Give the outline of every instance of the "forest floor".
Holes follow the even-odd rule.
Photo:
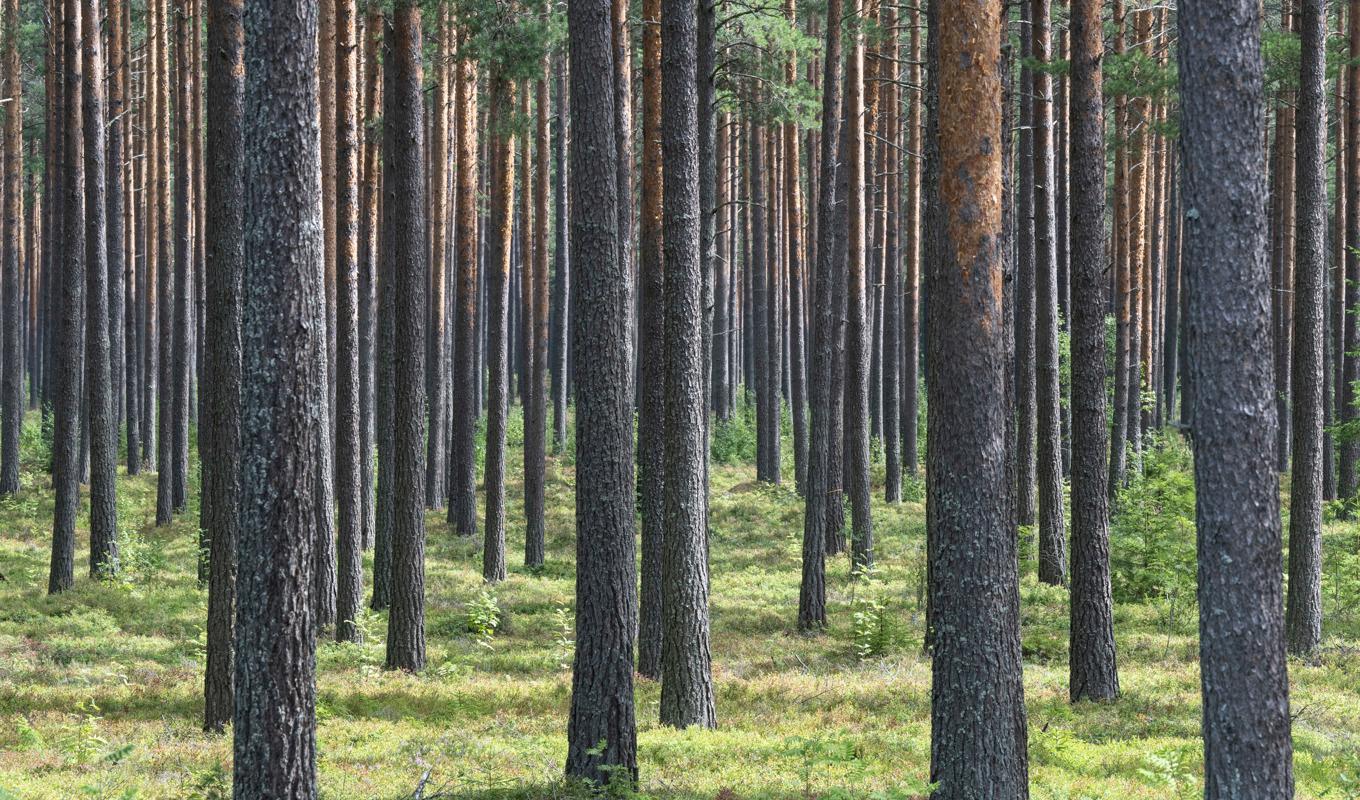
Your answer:
[[[845,556],[828,561],[829,631],[813,639],[796,634],[802,505],[792,487],[757,486],[751,466],[718,463],[712,471],[712,645],[720,729],[677,731],[658,725],[658,684],[637,682],[641,793],[656,798],[911,798],[924,794],[929,766],[930,662],[921,655],[924,519],[922,483],[907,481],[905,502],[890,507],[874,492],[878,569],[868,580],[852,580]],[[119,476],[124,578],[107,583],[88,580],[83,517],[74,591],[53,598],[45,595],[52,506],[35,417],[26,428],[24,491],[0,507],[0,798],[229,798],[230,739],[200,732],[206,592],[196,584],[197,501],[168,528],[154,528],[155,475]],[[574,543],[573,473],[570,452],[548,464],[547,563],[537,574],[523,568],[519,422],[512,417],[508,479],[510,578],[489,590],[480,579],[479,541],[456,538],[436,511],[427,515],[428,670],[418,677],[382,669],[385,616],[371,613],[360,622],[369,635],[363,645],[323,643],[318,648],[319,772],[323,798],[499,798],[577,797],[561,781],[570,686]],[[1031,563],[1023,564],[1022,607],[1032,795],[1037,798],[1169,798],[1201,795],[1200,703],[1194,595],[1193,503],[1184,448],[1174,444],[1149,460],[1149,476],[1122,498],[1115,543],[1116,626],[1123,697],[1111,705],[1067,702],[1067,593],[1036,583]],[[1360,798],[1360,541],[1354,525],[1328,524],[1326,539],[1326,642],[1317,663],[1290,662],[1297,796],[1307,798]],[[741,422],[717,433],[715,457],[738,462],[754,436]]]

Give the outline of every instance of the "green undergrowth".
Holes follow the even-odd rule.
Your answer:
[[[844,556],[828,560],[829,630],[814,639],[795,633],[803,506],[793,487],[792,447],[785,438],[786,483],[775,488],[753,481],[754,416],[714,428],[712,515],[712,645],[720,727],[715,731],[675,731],[658,725],[659,686],[641,679],[637,686],[641,795],[656,798],[915,798],[928,793],[930,663],[921,654],[924,583],[924,486],[919,476],[906,479],[903,504],[888,506],[874,488],[878,569],[855,580]],[[231,740],[199,731],[206,595],[195,581],[196,506],[166,528],[154,528],[155,475],[119,476],[124,576],[104,583],[88,580],[82,517],[75,590],[54,598],[45,594],[52,505],[36,417],[26,427],[23,493],[0,501],[0,776],[0,798],[229,798]],[[427,580],[429,668],[419,677],[382,670],[385,615],[369,612],[359,621],[365,643],[318,647],[319,780],[325,798],[573,798],[590,794],[561,780],[574,632],[574,476],[570,454],[549,459],[546,563],[540,571],[522,568],[521,430],[515,413],[511,428],[507,491],[510,577],[489,588],[480,579],[480,542],[455,536],[439,511],[428,514]],[[1112,534],[1116,617],[1123,697],[1116,703],[1071,705],[1067,699],[1067,601],[1065,591],[1036,583],[1027,553],[1021,590],[1032,793],[1035,798],[1160,798],[1196,796],[1201,791],[1192,490],[1187,452],[1167,441],[1121,498]],[[1298,797],[1360,798],[1360,541],[1354,524],[1328,523],[1324,553],[1325,646],[1316,662],[1291,661]]]

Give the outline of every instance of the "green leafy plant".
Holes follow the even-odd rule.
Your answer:
[[[501,623],[501,613],[498,601],[487,589],[482,589],[468,605],[466,615],[466,629],[473,637],[477,644],[489,650],[493,648],[493,640]]]

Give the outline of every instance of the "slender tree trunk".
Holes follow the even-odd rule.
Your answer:
[[[507,306],[511,263],[515,166],[514,159],[515,139],[508,110],[514,107],[517,89],[514,83],[502,78],[494,78],[491,86],[490,105],[494,112],[490,128],[494,161],[490,216],[492,238],[487,277],[488,305],[487,325],[489,382],[485,469],[484,473],[486,512],[482,570],[484,580],[493,583],[506,579],[505,532],[505,433],[509,379]]]
[[[546,464],[546,364],[548,356],[548,193],[551,180],[549,170],[547,62],[545,57],[541,76],[536,83],[535,153],[537,178],[534,187],[534,210],[532,275],[530,279],[532,311],[528,348],[529,403],[525,410],[525,507],[526,511],[525,564],[531,568],[542,567],[544,560],[544,519]],[[526,163],[523,167],[527,174],[530,166]]]
[[[789,348],[790,398],[795,467],[795,483],[799,492],[806,493],[808,450],[807,415],[807,392],[805,356],[803,277],[803,246],[802,229],[804,224],[798,130],[792,121],[786,121],[783,126],[784,165],[784,185],[788,257],[787,261]],[[798,80],[796,56],[791,55],[785,67],[785,81],[791,88]],[[791,26],[796,25],[796,5],[793,0],[784,0],[784,14]]]
[[[1197,211],[1186,218],[1185,253],[1189,300],[1187,323],[1193,400],[1201,665],[1206,798],[1285,797],[1292,795],[1292,768],[1281,576],[1279,493],[1274,466],[1275,429],[1268,311],[1270,273],[1265,258],[1266,187],[1263,155],[1264,99],[1258,4],[1253,0],[1211,0],[1180,7],[1178,16],[1183,176],[1186,207]],[[1230,86],[1218,79],[1223,73],[1238,76]]]
[[[156,395],[157,433],[157,525],[168,525],[174,516],[173,483],[175,471],[174,447],[175,341],[175,313],[177,309],[174,287],[178,261],[176,256],[169,198],[171,185],[170,144],[170,83],[172,74],[169,52],[169,0],[149,0],[157,7],[160,75],[152,112],[155,116],[156,141],[153,145],[157,162],[155,195],[158,245],[157,282],[157,356],[159,376]]]
[[[1108,499],[1106,454],[1109,433],[1106,421],[1106,256],[1104,226],[1106,160],[1102,65],[1104,53],[1100,0],[1076,0],[1071,11],[1071,281],[1073,317],[1071,323],[1072,380],[1072,566],[1070,616],[1069,692],[1072,700],[1112,700],[1119,695],[1109,557]]]
[[[320,153],[316,130],[318,110],[316,4],[247,0],[242,17],[244,24],[244,250],[242,285],[241,512],[237,554],[238,565],[234,737],[234,790],[236,798],[311,798],[317,793],[315,725],[315,618],[310,600],[318,515],[315,453],[320,439],[329,435],[322,425],[326,375],[316,354],[326,347],[324,328],[298,325],[298,313],[317,319],[324,303]]]
[[[106,201],[108,278],[107,282],[108,326],[110,342],[111,407],[115,471],[118,459],[119,427],[126,414],[124,399],[126,353],[125,324],[125,281],[127,269],[128,243],[126,228],[125,176],[126,120],[126,77],[127,5],[126,0],[111,0],[108,4],[107,143],[105,190]]]
[[[861,33],[856,38],[847,57],[846,86],[848,133],[841,143],[848,184],[847,211],[848,217],[847,242],[848,246],[844,456],[852,513],[851,554],[853,567],[859,570],[873,569],[874,564],[874,543],[870,510],[871,494],[869,471],[869,386],[870,332],[868,328],[866,253],[866,225],[869,220],[866,193],[865,162],[866,138],[864,124],[864,41]],[[864,0],[851,0],[855,7],[862,7]]]
[[[880,293],[882,300],[882,436],[885,466],[885,500],[892,504],[901,500],[900,373],[901,306],[903,299],[901,287],[899,239],[902,226],[900,214],[901,167],[905,163],[901,151],[901,97],[899,58],[900,37],[896,6],[884,3],[882,25],[892,34],[886,46],[886,57],[881,65],[885,82],[884,93],[885,120],[882,172],[885,186],[884,199],[885,231],[884,258],[884,289]]]
[[[376,438],[376,416],[375,401],[377,362],[376,343],[377,333],[376,310],[377,276],[379,261],[379,202],[381,195],[381,139],[376,125],[381,115],[381,64],[378,57],[382,34],[382,9],[376,4],[369,4],[362,31],[364,96],[363,117],[360,136],[363,142],[363,170],[360,191],[360,209],[359,304],[358,308],[360,393],[360,465],[362,512],[362,542],[365,550],[374,547],[376,523],[374,457]]]
[[[197,68],[192,58],[192,37],[196,35],[189,7],[192,0],[178,0],[175,6],[175,56],[174,217],[174,279],[173,292],[174,312],[172,375],[173,391],[171,469],[171,511],[176,514],[187,507],[191,369],[192,281],[194,251],[195,195],[191,124],[193,104],[192,77]],[[199,551],[199,582],[204,583],[207,577],[207,543],[200,534]]]
[[[19,447],[24,409],[21,321],[24,315],[21,300],[22,258],[20,232],[20,222],[23,213],[21,187],[22,165],[22,76],[18,43],[19,21],[18,0],[5,0],[0,11],[0,45],[3,49],[3,96],[10,99],[4,110],[3,146],[4,150],[3,205],[4,234],[0,263],[3,275],[3,375],[0,379],[0,495],[17,494],[20,488]]]
[[[1016,521],[1021,526],[1033,526],[1036,521],[1036,371],[1036,244],[1034,188],[1035,184],[1035,142],[1034,105],[1030,100],[1034,87],[1034,71],[1028,64],[1033,55],[1033,36],[1032,3],[1021,1],[1020,8],[1021,67],[1019,72],[1018,189],[1016,202],[1017,246],[1014,326],[1015,334],[1016,438],[1015,442],[1016,494]],[[1034,539],[1031,527],[1023,545],[1027,554],[1032,551]]]
[[[460,59],[456,67],[456,90],[454,116],[458,167],[456,181],[457,230],[455,234],[458,278],[455,319],[453,402],[454,445],[452,454],[448,519],[459,536],[474,536],[477,529],[476,498],[476,436],[479,402],[479,296],[478,221],[477,214],[478,170],[476,126],[477,116],[477,73],[474,63],[463,55],[460,47]]]
[[[62,231],[59,333],[57,368],[59,372],[54,400],[53,479],[55,494],[53,541],[48,589],[50,594],[64,591],[74,586],[75,526],[79,503],[79,447],[85,301],[85,232],[83,223],[84,183],[82,152],[82,61],[80,48],[81,14],[80,0],[62,0],[62,41],[64,64],[63,110]]]
[[[568,732],[567,775],[599,781],[637,781],[637,759],[633,680],[637,604],[635,582],[632,394],[628,380],[630,358],[627,334],[633,286],[619,240],[619,193],[617,84],[626,77],[616,71],[610,0],[579,0],[567,6],[572,118],[569,173],[571,193],[571,263],[578,267],[572,283],[574,314],[577,460],[576,522],[577,526],[576,639]]]
[[[1346,183],[1346,215],[1344,300],[1345,314],[1341,401],[1338,415],[1343,424],[1360,417],[1355,386],[1360,377],[1360,324],[1355,316],[1360,304],[1360,240],[1360,187],[1360,0],[1351,0],[1348,13],[1350,47],[1346,83],[1345,157],[1347,168]],[[1348,437],[1341,441],[1338,480],[1338,497],[1345,502],[1342,513],[1349,518],[1360,481],[1356,466],[1360,459],[1360,438]]]
[[[809,377],[811,424],[807,483],[804,490],[805,504],[798,628],[803,631],[818,631],[826,625],[825,569],[828,505],[840,499],[831,493],[832,477],[831,471],[832,374],[834,311],[827,299],[833,295],[837,228],[828,224],[819,226],[816,249],[815,300],[813,304],[812,359]],[[841,102],[841,34],[842,0],[829,0],[827,7],[821,130],[821,172],[818,182],[818,219],[831,221],[835,218],[837,158],[840,127],[837,117]]]
[[[1131,389],[1128,381],[1130,357],[1130,281],[1127,256],[1128,210],[1127,173],[1128,144],[1126,140],[1128,125],[1128,105],[1126,96],[1121,93],[1115,97],[1115,144],[1113,185],[1114,199],[1112,242],[1113,309],[1116,322],[1110,445],[1107,494],[1113,503],[1119,490],[1124,484],[1127,458],[1127,417],[1125,411]],[[1114,40],[1115,59],[1123,59],[1125,51],[1125,17],[1123,0],[1113,0]]]
[[[567,199],[567,149],[569,109],[567,81],[567,60],[560,52],[554,59],[554,90],[556,98],[556,123],[553,129],[553,157],[555,180],[553,192],[554,212],[554,263],[551,337],[552,349],[553,445],[553,453],[562,454],[566,450],[568,403],[568,364],[570,320],[569,301],[571,293],[570,278],[569,229]]]
[[[637,496],[641,521],[641,586],[639,598],[638,673],[645,678],[661,680],[663,655],[663,567],[666,514],[665,466],[666,462],[667,391],[666,380],[667,354],[666,315],[660,311],[667,307],[663,253],[662,75],[661,0],[646,0],[642,14],[649,22],[642,29],[642,145],[640,230],[638,248],[639,298],[643,311],[637,320],[640,351],[638,366]]]
[[[336,230],[336,443],[337,563],[336,638],[340,641],[357,641],[361,636],[355,623],[362,607],[362,534],[363,508],[361,493],[360,373],[359,314],[359,183],[360,155],[357,102],[360,96],[358,69],[357,10],[355,0],[336,0],[336,37],[334,50],[321,54],[336,61]]]
[[[208,10],[208,102],[206,198],[208,211],[206,235],[206,294],[204,396],[207,404],[199,433],[202,477],[201,523],[209,542],[209,597],[204,729],[221,733],[231,718],[233,706],[233,619],[237,576],[236,553],[240,511],[241,393],[242,347],[241,336],[244,168],[243,108],[245,84],[243,68],[243,0],[210,0]]]
[[[1046,70],[1052,59],[1050,27],[1050,0],[1032,0],[1033,57],[1038,67],[1032,71],[1032,105],[1034,170],[1035,284],[1035,340],[1037,416],[1038,425],[1037,460],[1039,507],[1039,532],[1038,571],[1040,581],[1054,585],[1065,585],[1067,576],[1067,557],[1061,452],[1061,390],[1059,374],[1057,266],[1055,247],[1056,223],[1052,91],[1052,78]]]
[[[927,232],[935,258],[926,258],[929,395],[928,474],[930,589],[934,636],[931,781],[938,784],[935,798],[1028,797],[1026,723],[1021,665],[1016,542],[1008,510],[1004,434],[1005,343],[1001,271],[1003,232],[1002,205],[1001,54],[1003,7],[1000,2],[931,2],[929,6],[931,80],[938,86],[938,114],[931,117],[925,154],[939,166],[926,198]]]
[[[424,331],[426,303],[425,195],[422,171],[425,147],[421,96],[423,87],[421,12],[414,0],[398,0],[386,29],[384,44],[384,193],[392,224],[384,226],[384,250],[391,250],[393,340],[391,378],[393,384],[392,509],[390,580],[391,603],[386,650],[386,666],[416,673],[425,667],[424,594],[424,410]]]
[[[917,473],[918,460],[920,329],[920,300],[921,250],[920,237],[921,159],[917,154],[922,153],[921,132],[922,101],[921,80],[920,10],[914,6],[910,11],[910,51],[908,55],[908,84],[917,88],[907,118],[907,150],[912,156],[907,161],[905,265],[902,330],[903,338],[902,408],[901,413],[902,456],[905,472],[914,477]]]
[[[1325,65],[1326,25],[1325,0],[1301,0],[1301,68],[1298,98],[1297,165],[1299,227],[1294,291],[1293,372],[1293,467],[1290,497],[1288,602],[1286,620],[1289,651],[1302,655],[1312,654],[1321,641],[1322,436],[1325,357],[1327,260],[1326,255],[1326,86]]]

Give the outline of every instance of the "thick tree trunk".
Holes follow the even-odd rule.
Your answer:
[[[397,0],[384,39],[384,204],[391,208],[390,225],[385,225],[383,248],[391,251],[393,348],[390,352],[393,389],[392,504],[390,602],[385,666],[417,673],[425,666],[424,596],[424,425],[424,341],[426,275],[425,184],[422,173],[425,147],[422,113],[421,10],[414,0]],[[380,464],[380,474],[389,471]]]
[[[1189,371],[1192,381],[1199,575],[1201,680],[1204,698],[1205,798],[1288,797],[1292,792],[1292,763],[1282,595],[1278,480],[1274,470],[1275,421],[1268,309],[1270,274],[1265,258],[1266,188],[1262,149],[1264,118],[1259,8],[1256,0],[1210,0],[1181,6],[1178,16],[1184,200],[1186,206],[1185,259],[1188,288]],[[1237,76],[1231,84],[1222,83],[1224,73]]]
[[[1104,226],[1106,157],[1102,67],[1104,53],[1100,0],[1079,0],[1073,4],[1071,16],[1071,281],[1073,317],[1071,321],[1072,381],[1072,563],[1070,617],[1069,693],[1072,700],[1111,700],[1119,695],[1109,557],[1106,396],[1106,256]]]
[[[319,440],[327,435],[319,410],[326,404],[325,373],[317,354],[326,347],[324,328],[298,325],[298,315],[319,316],[324,302],[318,115],[316,5],[262,0],[248,0],[244,10],[244,249],[242,290],[241,513],[237,553],[238,565],[234,737],[234,789],[236,798],[312,798],[317,793],[315,723],[315,621],[310,595],[318,513],[315,451]]]
[[[1297,160],[1297,253],[1293,301],[1293,451],[1290,499],[1288,597],[1285,633],[1291,653],[1309,655],[1320,645],[1322,622],[1321,604],[1322,464],[1323,406],[1325,358],[1327,265],[1326,242],[1326,88],[1325,63],[1326,31],[1325,0],[1301,0],[1301,68],[1298,98]]]
[[[925,202],[928,236],[937,258],[926,259],[926,292],[931,304],[927,320],[928,388],[928,479],[930,590],[934,634],[931,781],[938,784],[935,798],[1027,798],[1026,720],[1021,663],[1016,542],[1008,511],[1005,454],[1003,266],[1001,57],[1002,3],[930,1],[928,47],[939,104],[926,137],[927,157],[939,165]]]
[[[577,527],[576,637],[568,734],[567,775],[599,781],[637,781],[637,753],[633,682],[633,652],[637,618],[634,537],[633,427],[628,328],[633,283],[619,244],[619,193],[617,85],[625,76],[615,73],[610,0],[579,0],[567,6],[572,118],[569,172],[571,193],[571,263],[577,267],[573,288],[575,362],[577,461],[576,523]]]

